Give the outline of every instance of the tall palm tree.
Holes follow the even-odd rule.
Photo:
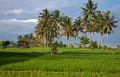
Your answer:
[[[51,15],[50,11],[47,10],[49,9],[44,9],[43,9],[41,14],[40,12],[38,19],[39,17],[38,21],[38,25],[40,25],[40,27],[37,27],[38,29],[40,32],[39,34],[41,35],[44,41],[44,45],[48,45],[48,35],[49,31],[48,33],[50,21]],[[41,30],[39,30],[39,29],[40,29]]]
[[[83,11],[82,10],[84,17],[84,19],[86,19],[90,17],[90,18],[94,15],[97,8],[97,3],[93,4],[95,3],[91,1],[93,0],[88,0],[88,3],[84,4],[85,6],[85,8],[81,7]]]
[[[79,32],[82,32],[83,34],[83,28],[81,24],[82,23],[82,19],[79,17],[77,17],[77,20],[76,18],[74,24],[73,29],[75,38],[76,44],[76,46],[78,42],[78,38]]]
[[[104,28],[104,24],[103,21],[104,23],[103,13],[101,11],[97,11],[95,14],[95,16],[93,20],[91,20],[95,23],[96,27],[96,32],[99,33],[98,46],[99,49],[100,47],[100,43],[102,47],[102,36],[104,33],[103,26]]]
[[[89,31],[90,32],[90,37],[91,37],[91,32],[93,32],[93,38],[94,38],[94,32],[95,32],[95,29],[94,29],[94,22],[91,21],[93,18],[95,14],[97,8],[97,3],[95,3],[92,0],[88,0],[88,2],[86,4],[84,4],[85,5],[85,8],[81,7],[83,11],[82,11],[82,14],[83,14],[83,21],[82,22],[84,26],[87,26],[85,28],[87,33]],[[91,27],[93,27],[91,28]],[[88,22],[89,22],[89,23]],[[88,24],[87,23],[88,23]],[[89,27],[90,26],[90,27]],[[94,39],[93,39],[94,40]]]
[[[51,18],[52,22],[52,26],[53,26],[57,29],[56,32],[57,36],[56,34],[57,42],[58,40],[60,35],[59,30],[60,32],[60,25],[61,19],[63,15],[60,15],[60,11],[59,10],[55,10],[50,14],[52,14]]]
[[[35,32],[36,36],[35,41],[37,46],[38,44],[43,45],[44,43],[43,39],[44,40],[43,36],[44,32],[44,27],[43,29],[42,25],[38,24],[35,28]]]
[[[115,21],[115,16],[113,14],[111,17],[110,11],[107,11],[104,15],[104,25],[103,30],[106,32],[107,36],[107,47],[109,47],[109,42],[108,44],[109,40],[109,34],[113,32],[114,30],[112,29],[117,27],[118,26],[114,24],[118,22],[119,21]]]
[[[60,25],[62,26],[62,35],[65,36],[66,36],[67,41],[66,45],[67,43],[67,47],[70,47],[71,46],[70,39],[71,34],[73,34],[72,31],[72,26],[73,26],[72,22],[72,18],[67,17],[69,16],[64,16],[62,19],[62,21]]]

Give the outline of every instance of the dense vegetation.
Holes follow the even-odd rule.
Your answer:
[[[111,12],[110,11],[104,12],[97,9],[97,3],[93,3],[95,2],[91,0],[87,0],[89,1],[85,4],[84,3],[84,7],[80,7],[82,8],[82,12],[80,16],[75,19],[69,17],[64,14],[61,14],[59,10],[55,10],[51,11],[47,9],[43,9],[41,13],[39,15],[38,19],[38,23],[35,28],[35,35],[32,33],[23,35],[18,35],[17,40],[18,38],[17,44],[13,46],[23,48],[28,48],[34,46],[47,46],[47,47],[51,46],[51,53],[53,54],[57,53],[57,47],[61,46],[62,47],[69,47],[67,48],[76,47],[80,47],[85,48],[87,47],[92,49],[97,48],[109,48],[109,35],[114,32],[114,28],[118,27],[117,26],[116,23],[119,22],[115,20],[115,16],[111,14]],[[103,45],[103,41],[102,37],[103,35],[107,35],[107,43],[104,47]],[[61,42],[59,42],[59,38],[63,37],[61,36],[66,36],[66,44],[64,44]],[[5,42],[7,41],[2,41],[2,48],[10,47]],[[100,34],[99,35],[98,41],[95,41],[94,38],[94,33]],[[71,37],[74,38],[75,38],[76,43],[74,44],[71,43]],[[80,35],[79,37],[80,33],[84,34],[81,37]],[[80,39],[80,42],[78,42],[78,39]],[[88,35],[89,33],[89,38],[88,38],[87,34]],[[91,35],[92,33],[92,37],[91,39]],[[59,46],[56,46],[57,45]]]
[[[36,44],[47,46],[49,42],[50,43],[57,41],[58,42],[59,37],[64,36],[66,36],[66,45],[68,48],[71,47],[71,37],[75,38],[76,44],[78,44],[78,41],[79,33],[81,33],[84,35],[80,38],[83,38],[79,40],[83,41],[79,43],[83,45],[83,47],[84,47],[92,41],[94,42],[94,37],[94,33],[98,33],[100,37],[99,36],[98,44],[98,48],[103,47],[102,41],[103,41],[102,37],[103,35],[107,35],[107,42],[106,46],[109,47],[109,35],[114,32],[114,28],[118,27],[117,26],[116,23],[119,22],[115,20],[115,16],[111,14],[111,12],[110,11],[104,12],[97,10],[97,3],[95,3],[91,0],[88,0],[88,1],[82,9],[82,15],[78,17],[74,20],[71,18],[63,14],[61,14],[59,10],[56,10],[52,11],[52,12],[47,9],[43,9],[41,13],[39,15],[38,24],[35,28],[36,39],[34,40],[38,43]],[[84,39],[84,37],[90,42],[86,42],[87,40]],[[89,35],[89,40],[87,36],[87,35],[88,33]],[[93,33],[92,37],[93,36],[91,40],[91,33],[92,35]]]

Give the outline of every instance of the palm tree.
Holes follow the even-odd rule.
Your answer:
[[[82,23],[82,19],[79,17],[78,16],[76,20],[75,18],[75,20],[73,28],[75,38],[76,44],[77,46],[79,32],[82,32],[83,34],[83,28],[81,24]]]
[[[19,41],[24,39],[23,38],[22,35],[18,35],[20,36],[17,36],[17,40]]]
[[[102,17],[104,17],[102,12],[101,11],[97,11],[95,14],[94,19],[92,21],[95,23],[96,27],[96,32],[99,33],[98,46],[99,49],[100,47],[100,43],[102,47],[102,43],[103,39],[102,41],[102,36],[104,33],[103,26],[104,28],[104,24],[103,21],[104,23],[104,18]]]
[[[112,29],[117,27],[118,26],[114,24],[118,22],[119,21],[115,21],[115,16],[113,16],[115,15],[111,16],[110,11],[107,11],[104,15],[104,26],[103,29],[105,34],[106,32],[107,36],[107,47],[109,47],[109,42],[108,44],[109,40],[109,34],[115,30]]]
[[[70,43],[71,45],[70,40],[70,36],[73,34],[72,29],[72,25],[73,27],[72,22],[72,18],[67,17],[69,16],[64,16],[62,19],[62,21],[60,25],[62,26],[62,35],[65,36],[66,36],[67,41],[66,45],[67,43],[67,47],[70,47],[71,46]]]
[[[95,31],[94,26],[94,22],[91,21],[93,18],[95,14],[97,7],[97,3],[95,3],[91,0],[87,0],[89,1],[85,4],[84,3],[85,7],[85,8],[82,7],[83,12],[82,10],[83,17],[83,21],[82,22],[85,27],[86,31],[86,32],[90,32],[90,39],[91,37],[91,32],[93,32],[93,38],[94,38],[94,33]],[[90,26],[90,27],[89,28],[89,26]],[[92,28],[91,29],[91,27],[92,27]],[[94,39],[93,39],[93,40],[94,40]]]
[[[36,46],[37,45],[43,45],[44,44],[44,40],[43,42],[44,39],[43,37],[44,31],[44,27],[43,29],[42,25],[38,24],[35,28],[36,39],[35,37]]]
[[[85,8],[81,7],[83,11],[82,10],[84,17],[84,19],[86,19],[90,17],[90,18],[93,17],[96,11],[97,7],[97,3],[93,4],[95,3],[91,1],[93,0],[88,0],[88,3],[84,4],[85,6]]]
[[[57,30],[56,29],[57,36],[56,34],[57,39],[57,43],[60,35],[59,30],[60,32],[60,25],[61,19],[63,15],[60,15],[60,11],[59,10],[55,10],[50,14],[52,14],[51,18],[52,22],[52,26],[54,26]]]
[[[39,30],[36,32],[41,32],[39,33],[38,34],[39,38],[40,38],[44,39],[42,41],[44,40],[44,45],[48,45],[48,35],[49,31],[48,33],[50,21],[51,15],[50,11],[46,10],[48,9],[44,9],[43,9],[41,14],[40,12],[38,19],[39,17],[38,22],[38,26],[40,27],[35,27]]]

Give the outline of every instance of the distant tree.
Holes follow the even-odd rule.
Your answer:
[[[90,37],[91,37],[91,31],[93,34],[93,38],[94,38],[94,33],[96,29],[95,30],[96,26],[95,28],[96,24],[95,26],[93,21],[92,23],[92,19],[94,18],[96,10],[97,10],[97,3],[93,3],[95,2],[91,0],[87,0],[89,1],[85,4],[84,3],[85,7],[81,7],[82,9],[82,14],[83,18],[82,23],[85,29],[85,32],[89,32],[90,34],[89,38]],[[91,39],[91,38],[88,39],[92,40]],[[89,23],[88,24],[88,22],[89,22]],[[94,39],[93,39],[93,40],[94,40]]]
[[[81,38],[80,36],[80,42],[83,48],[85,48],[88,43],[89,45],[89,40],[86,36],[82,36]]]
[[[97,11],[93,20],[96,24],[97,26],[96,31],[99,35],[98,44],[98,48],[100,48],[100,44],[102,47],[102,41],[103,43],[102,36],[104,33],[103,26],[104,28],[104,17],[102,12],[100,11],[98,11],[98,13]]]
[[[93,42],[95,41],[90,41],[89,49],[90,47],[93,51],[93,49],[98,47],[97,42],[98,41]]]
[[[109,47],[109,36],[114,30],[112,29],[117,27],[117,25],[115,25],[118,21],[115,20],[115,16],[113,14],[111,17],[111,13],[112,12],[109,11],[105,12],[104,17],[104,26],[103,29],[105,34],[106,32],[107,36],[107,47]]]
[[[34,45],[34,37],[32,33],[28,34],[26,34],[22,36],[23,35],[19,35],[17,39],[18,39],[17,44],[18,47],[28,48],[33,45]]]
[[[27,41],[21,40],[19,41],[17,41],[17,46],[21,48],[29,48],[29,43]]]
[[[20,36],[17,36],[17,40],[19,41],[24,39],[23,38],[22,35],[18,35]]]
[[[0,41],[0,48],[2,48],[2,41]]]
[[[6,40],[8,41],[2,41],[2,45],[1,43],[2,47],[3,48],[7,48],[10,43],[10,41]]]
[[[62,24],[61,22],[62,30],[62,36],[66,36],[67,43],[66,44],[68,48],[71,47],[70,38],[73,34],[73,29],[72,31],[73,26],[72,22],[72,18],[68,17],[69,16],[64,16],[62,19]]]
[[[12,41],[8,41],[10,42],[8,47],[16,47],[16,43]]]
[[[76,43],[75,42],[76,46],[74,47],[77,47],[78,42],[78,38],[79,32],[82,32],[83,34],[83,30],[84,28],[82,26],[82,19],[79,17],[78,16],[76,20],[75,18],[73,30],[74,34],[75,41]]]

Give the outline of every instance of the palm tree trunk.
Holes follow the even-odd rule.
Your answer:
[[[66,45],[67,48],[68,46],[68,39],[69,41],[68,36],[66,36],[67,41],[66,42],[67,47]]]
[[[109,34],[107,32],[107,47],[109,47]]]
[[[69,36],[69,49],[71,46],[71,38]]]
[[[98,44],[98,48],[100,48],[100,47],[101,35],[99,35]]]
[[[78,33],[77,36],[75,38],[76,43],[75,44],[75,49],[77,47],[78,37]]]
[[[102,35],[101,36],[101,45],[103,50],[103,44],[102,46],[103,42]]]
[[[93,33],[93,42],[94,40],[94,31]]]
[[[46,45],[47,47],[48,39],[48,34],[46,34]]]
[[[89,33],[89,43],[90,45],[91,37],[91,33]]]
[[[46,37],[44,33],[44,46],[46,46]]]
[[[59,39],[58,38],[58,24],[57,27],[57,43]]]

